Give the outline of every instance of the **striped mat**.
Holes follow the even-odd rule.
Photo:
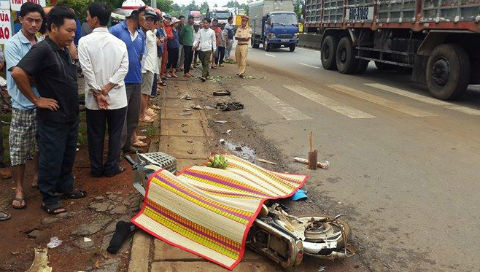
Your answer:
[[[165,170],[159,170],[153,175],[148,184],[143,206],[140,212],[132,219],[133,223],[152,235],[170,244],[200,256],[217,264],[231,270],[240,262],[244,254],[246,237],[251,226],[259,212],[264,201],[268,199],[276,199],[289,197],[306,182],[308,176],[295,174],[281,173],[270,171],[232,155],[225,155],[229,165],[225,170],[201,166],[194,166],[183,170],[176,176]]]

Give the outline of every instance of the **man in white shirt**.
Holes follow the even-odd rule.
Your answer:
[[[107,26],[111,13],[104,3],[94,2],[87,9],[87,22],[93,31],[88,35],[80,39],[78,49],[79,59],[85,78],[85,98],[89,154],[91,166],[91,175],[95,177],[107,176],[112,177],[126,170],[118,165],[121,152],[121,137],[127,110],[127,98],[124,80],[129,68],[128,52],[124,42],[108,32]],[[108,156],[104,165],[103,161],[104,139],[107,124],[108,126],[109,141]]]
[[[199,57],[202,63],[202,77],[200,78],[204,83],[208,79],[209,75],[209,71],[210,61],[212,54],[212,50],[216,52],[216,40],[215,33],[210,27],[210,19],[203,19],[203,28],[199,30],[197,38],[194,43],[195,50],[199,50]]]
[[[158,44],[156,35],[154,31],[154,26],[157,19],[156,13],[153,10],[147,9],[144,12],[145,19],[141,27],[144,32],[146,36],[146,49],[145,54],[143,59],[144,63],[142,69],[142,78],[141,91],[142,95],[141,102],[140,121],[150,123],[154,121],[153,116],[154,118],[155,112],[152,110],[147,110],[149,103],[149,99],[152,92],[152,88],[154,81],[154,75],[159,73],[158,61],[157,54],[157,46]]]

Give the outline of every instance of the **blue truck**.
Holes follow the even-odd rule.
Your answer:
[[[258,48],[261,43],[265,51],[269,51],[274,48],[287,47],[292,53],[299,41],[298,36],[299,29],[298,26],[297,16],[294,11],[293,0],[264,0],[255,2],[249,4],[249,9],[250,25],[252,29],[252,35],[251,44],[253,48]]]

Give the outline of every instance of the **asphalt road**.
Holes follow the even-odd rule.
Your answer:
[[[425,88],[411,82],[409,76],[393,72],[379,72],[372,64],[365,75],[357,76],[344,75],[321,68],[319,51],[299,48],[293,53],[284,48],[267,53],[260,48],[249,50],[247,73],[263,80],[244,80],[240,89],[242,101],[246,107],[243,114],[254,121],[265,138],[279,148],[285,158],[291,159],[295,156],[305,157],[308,151],[307,133],[313,130],[315,147],[319,152],[319,160],[330,160],[331,169],[311,171],[307,187],[310,199],[317,200],[327,198],[336,204],[336,211],[345,212],[360,245],[362,258],[372,271],[479,271],[480,233],[480,136],[480,93],[474,86],[460,101],[444,102],[431,98]],[[303,166],[291,162],[289,166],[304,172]]]

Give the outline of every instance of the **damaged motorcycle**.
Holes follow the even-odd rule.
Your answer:
[[[263,205],[262,209],[250,229],[245,244],[252,250],[267,257],[285,269],[293,269],[301,264],[305,255],[328,260],[347,258],[354,255],[356,251],[355,247],[350,244],[351,230],[348,223],[338,217],[318,214],[295,216],[288,214],[285,207],[278,203]],[[137,154],[135,161],[129,156],[124,157],[132,166],[135,171],[134,182],[133,186],[144,196],[149,177],[158,170],[162,168],[173,173],[176,173],[176,159],[163,152]]]

